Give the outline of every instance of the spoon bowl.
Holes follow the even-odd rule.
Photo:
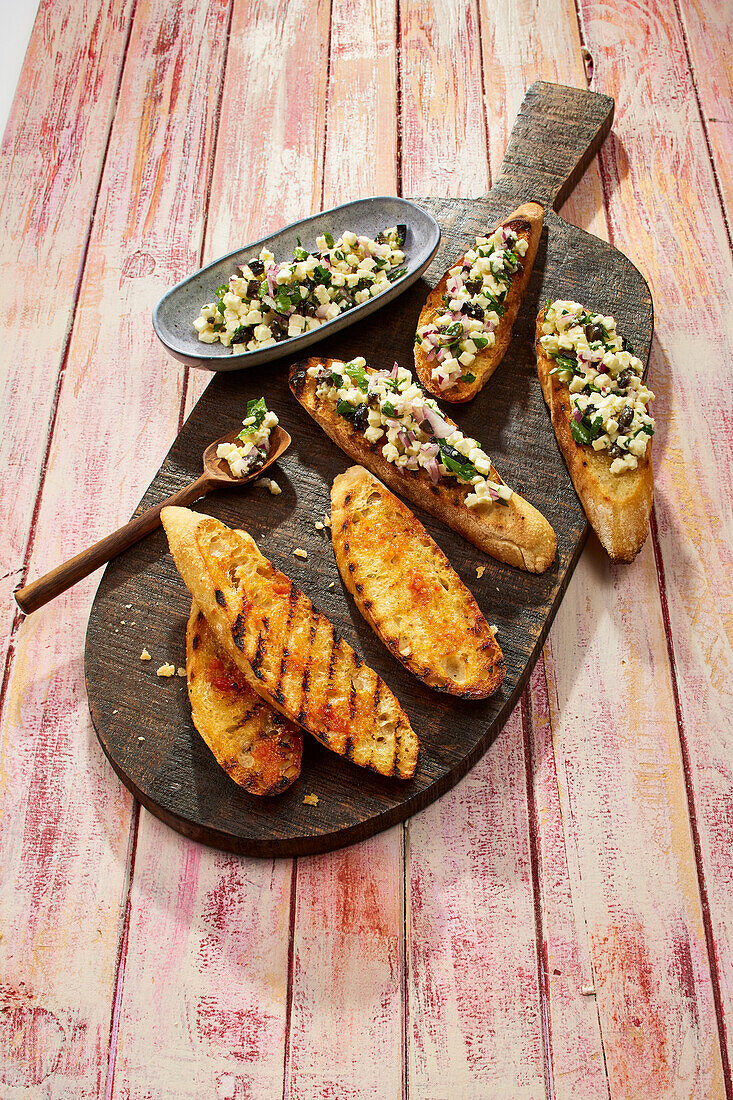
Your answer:
[[[221,443],[236,443],[239,438],[239,431],[233,431],[208,445],[203,454],[204,477],[208,477],[213,484],[242,485],[258,477],[286,451],[291,443],[291,436],[279,424],[271,430],[268,454],[263,464],[241,477],[232,474],[226,460],[217,456],[217,449]]]
[[[231,371],[273,361],[286,356],[299,356],[305,348],[351,325],[393,300],[415,282],[428,267],[440,243],[440,229],[433,215],[413,202],[394,196],[382,196],[354,201],[296,222],[273,234],[239,248],[204,267],[180,282],[165,294],[153,310],[152,321],[156,334],[171,355],[185,365],[217,371]],[[307,248],[314,248],[318,236],[330,232],[337,236],[347,230],[373,238],[382,230],[397,224],[407,227],[404,246],[406,273],[382,293],[324,323],[316,329],[260,349],[236,351],[219,343],[207,344],[199,341],[193,322],[203,304],[213,300],[217,286],[227,282],[234,271],[266,246],[279,261],[291,256],[294,248],[301,243]]]

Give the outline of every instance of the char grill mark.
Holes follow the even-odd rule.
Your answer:
[[[226,600],[224,594],[218,587],[215,591],[215,597],[218,604],[222,607],[226,608]]]
[[[246,616],[242,611],[236,618],[232,630],[232,636],[234,643],[241,652],[244,648],[244,644],[246,629]]]
[[[302,675],[300,687],[300,707],[298,713],[298,721],[302,722],[305,718],[306,714],[305,704],[310,683],[310,676],[311,664],[313,657],[313,651],[319,616],[314,614],[311,621],[308,645],[308,650],[305,664]]]

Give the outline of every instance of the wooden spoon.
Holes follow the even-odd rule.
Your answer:
[[[226,461],[216,457],[219,444],[226,442],[236,442],[239,433],[234,431],[211,443],[203,453],[203,474],[193,483],[142,514],[68,561],[14,593],[17,604],[27,615],[57,596],[151,532],[160,524],[160,514],[163,508],[171,505],[185,507],[218,486],[240,486],[258,477],[286,451],[292,441],[290,435],[279,425],[272,429],[270,437],[270,449],[264,464],[242,477],[235,477],[230,471]]]

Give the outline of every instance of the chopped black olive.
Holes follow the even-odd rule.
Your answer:
[[[609,446],[608,451],[609,455],[613,458],[620,458],[624,456],[624,452],[620,449],[616,443],[614,443]]]
[[[254,275],[259,275],[264,273],[264,263],[257,259],[249,261],[248,265],[250,269]]]
[[[618,423],[619,429],[627,429],[631,424],[634,417],[634,411],[632,407],[628,405],[625,405],[618,418]]]
[[[484,320],[485,312],[483,308],[477,304],[468,301],[461,304],[461,312],[467,316],[479,320]]]
[[[399,246],[404,245],[406,239],[407,231],[407,225],[403,224],[396,225],[397,235],[397,242]]]
[[[628,387],[631,377],[631,373],[627,368],[617,376],[616,381],[618,385],[621,389],[625,389]]]
[[[472,294],[477,294],[481,293],[483,286],[483,281],[480,279],[468,279],[465,284],[466,289]]]
[[[586,339],[590,345],[590,343],[603,340],[605,335],[605,331],[603,327],[600,323],[597,322],[586,325],[585,330]]]
[[[305,316],[315,316],[317,308],[317,304],[313,302],[308,301],[302,306]]]
[[[368,409],[366,403],[356,406],[353,417],[353,423],[356,430],[365,430],[368,425]]]
[[[632,354],[634,354],[634,349],[632,344],[628,340],[624,335],[621,339],[621,348],[623,351],[627,351]]]
[[[244,325],[240,325],[233,333],[231,337],[231,344],[243,343],[247,341],[248,336],[248,332]]]
[[[258,280],[254,279],[248,282],[246,294],[250,299],[258,298],[259,294],[260,284]]]

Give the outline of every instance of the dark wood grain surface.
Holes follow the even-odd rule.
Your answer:
[[[266,856],[314,853],[359,840],[410,816],[455,784],[491,745],[520,696],[589,531],[553,435],[535,371],[533,345],[535,316],[547,297],[575,298],[594,310],[613,314],[643,360],[648,357],[653,327],[652,299],[643,277],[624,255],[549,211],[528,292],[507,355],[488,386],[467,407],[452,407],[449,414],[487,449],[505,480],[538,507],[554,527],[558,540],[557,561],[545,575],[533,576],[496,562],[427,515],[417,514],[474,594],[489,622],[496,624],[508,671],[501,691],[484,703],[464,703],[424,688],[400,666],[362,620],[339,577],[328,534],[313,527],[329,510],[330,481],[350,463],[292,398],[287,385],[288,359],[279,366],[216,376],[193,411],[139,507],[148,508],[198,476],[205,445],[240,423],[247,399],[264,394],[294,442],[273,473],[284,491],[276,498],[258,486],[214,493],[199,507],[230,525],[248,529],[264,554],[295,581],[365,660],[387,681],[407,711],[423,746],[417,772],[410,782],[388,780],[355,767],[306,738],[301,780],[274,802],[247,796],[220,770],[191,723],[185,679],[157,677],[156,668],[167,660],[180,667],[185,663],[185,627],[190,601],[160,530],[111,563],[103,577],[90,618],[86,651],[86,682],[92,718],[104,751],[123,782],[157,816],[187,835],[224,849]],[[412,365],[414,330],[425,296],[472,240],[524,200],[564,197],[566,184],[601,141],[613,107],[608,98],[542,83],[531,88],[520,115],[522,132],[513,134],[498,184],[485,199],[416,199],[436,216],[442,228],[441,248],[424,278],[381,312],[318,347],[319,354],[342,358],[363,354],[371,366]],[[553,149],[558,151],[549,174],[543,167]],[[319,796],[317,807],[302,803],[310,792]],[[306,562],[292,555],[297,546],[308,551]],[[143,646],[153,655],[150,662],[139,661]]]

